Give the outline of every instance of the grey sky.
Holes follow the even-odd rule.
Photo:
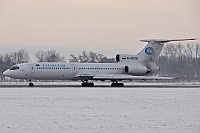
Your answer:
[[[11,51],[15,51],[20,48],[24,48],[33,53],[42,49],[55,49],[59,51],[64,55],[69,56],[69,54],[76,54],[81,52],[82,50],[98,52],[113,57],[118,53],[126,53],[130,54],[139,52],[146,44],[138,41],[141,39],[154,38],[174,39],[177,38],[185,38],[192,37],[199,38],[200,34],[200,0],[119,0],[57,0],[59,1],[51,0],[0,0],[0,53]]]

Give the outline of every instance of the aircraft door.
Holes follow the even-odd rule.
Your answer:
[[[30,72],[33,73],[35,72],[35,68],[33,64],[28,65],[30,66]]]
[[[72,73],[75,74],[77,73],[77,69],[76,65],[73,64],[72,67]]]

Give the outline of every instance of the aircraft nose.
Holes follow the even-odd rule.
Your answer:
[[[3,76],[11,77],[9,76],[11,76],[9,70],[5,70],[7,71],[3,72]]]

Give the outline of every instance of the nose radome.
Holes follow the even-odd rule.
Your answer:
[[[6,76],[6,72],[7,71],[3,72],[3,76]]]
[[[7,69],[4,73],[3,71],[3,76],[9,76],[9,71]]]

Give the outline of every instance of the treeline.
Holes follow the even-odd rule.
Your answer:
[[[158,61],[157,62],[158,66],[159,66],[161,71],[158,73],[162,76],[173,76],[178,77],[183,79],[194,80],[199,80],[200,78],[200,43],[192,44],[183,45],[180,43],[177,44],[166,44],[163,49]]]
[[[2,73],[7,69],[11,67],[12,65],[22,63],[29,62],[30,60],[30,56],[28,52],[26,51],[24,50],[26,49],[22,49],[18,50],[19,51],[4,54],[0,54],[0,76],[2,76]]]
[[[29,62],[30,60],[30,55],[25,49],[21,49],[15,52],[12,52],[4,54],[0,54],[0,75],[2,78],[2,73],[7,69],[16,64],[25,63]],[[60,55],[56,50],[51,50],[45,51],[41,50],[35,53],[36,61],[39,62],[66,62],[66,58],[65,57]]]
[[[88,53],[85,51],[83,51],[82,54],[81,54],[78,56],[76,56],[72,54],[70,56],[69,62],[72,63],[72,62],[79,63],[114,63],[115,61],[115,59],[113,58],[107,58],[105,55],[96,53],[91,51]]]
[[[200,45],[199,43],[193,44],[181,45],[180,43],[176,44],[166,44],[163,48],[162,52],[157,63],[160,68],[160,70],[157,74],[161,76],[172,76],[179,77],[184,79],[193,80],[199,80],[200,78]],[[2,73],[7,69],[11,67],[12,65],[21,63],[25,63],[30,61],[30,56],[28,52],[24,49],[17,50],[19,51],[4,54],[0,54],[0,76],[2,76]],[[89,52],[83,51],[82,53],[77,56],[72,54],[70,55],[69,62],[72,63],[72,62],[77,63],[114,63],[116,59],[112,58],[109,58],[102,54],[96,53],[91,51]],[[37,62],[67,62],[67,59],[65,57],[60,55],[56,50],[49,50],[45,51],[41,50],[35,53],[35,57]]]
[[[25,63],[29,62],[30,60],[30,55],[25,49],[21,49],[15,52],[12,52],[4,54],[0,54],[0,77],[2,77],[2,73],[7,69],[16,64]],[[76,63],[80,62],[81,63],[88,63],[86,62],[93,63],[102,63],[115,62],[115,59],[113,58],[108,58],[102,54],[99,54],[91,51],[88,53],[85,51],[83,51],[82,54],[80,54],[77,58],[76,56],[71,54],[69,60],[70,64],[72,62]],[[46,51],[40,50],[35,53],[36,62],[67,62],[66,58],[65,57],[60,55],[56,50],[48,50]]]

